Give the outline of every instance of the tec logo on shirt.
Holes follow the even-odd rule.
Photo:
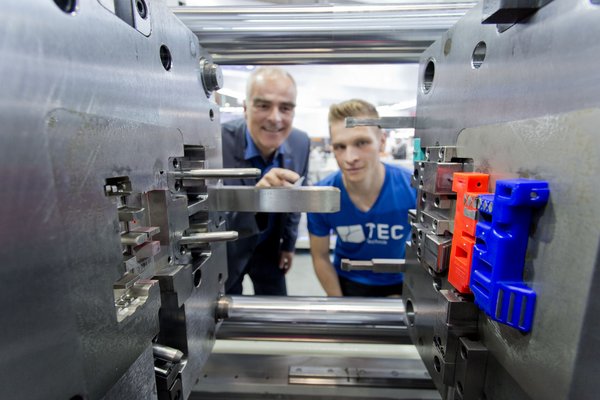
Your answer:
[[[370,244],[387,244],[388,239],[399,240],[403,238],[404,225],[397,225],[366,223],[364,229],[362,225],[338,226],[336,229],[338,236],[343,242],[357,243],[361,243],[365,241]],[[365,230],[367,234],[365,237]]]

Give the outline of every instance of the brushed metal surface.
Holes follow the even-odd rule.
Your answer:
[[[324,399],[346,400],[355,399],[424,399],[439,400],[440,396],[436,390],[421,387],[405,382],[392,388],[371,386],[366,381],[364,386],[358,385],[351,386],[314,384],[310,381],[291,383],[290,367],[310,370],[324,368],[332,375],[339,370],[351,371],[364,369],[366,374],[370,369],[390,372],[399,371],[419,373],[423,378],[429,377],[420,360],[403,357],[388,359],[365,356],[352,356],[353,347],[345,346],[349,354],[344,357],[341,352],[334,354],[336,347],[332,346],[331,351],[321,351],[319,355],[310,352],[285,354],[285,350],[281,350],[281,355],[263,354],[213,354],[207,365],[203,375],[189,398],[194,400],[207,399],[240,399],[281,398],[293,400]],[[278,343],[270,343],[271,347],[277,348]]]
[[[472,160],[475,172],[491,173],[491,189],[497,179],[520,177],[547,180],[551,189],[550,203],[536,216],[530,235],[524,274],[525,281],[536,290],[538,298],[532,333],[524,334],[492,321],[480,313],[479,331],[482,342],[489,350],[484,395],[489,399],[593,398],[596,392],[594,374],[598,374],[599,337],[589,334],[590,329],[597,329],[600,322],[593,310],[596,303],[593,290],[598,284],[600,220],[595,203],[600,194],[595,174],[600,168],[600,137],[594,127],[600,123],[600,81],[593,65],[597,64],[600,7],[588,1],[554,0],[527,19],[508,28],[481,24],[481,3],[477,6],[422,55],[417,111],[416,136],[421,138],[421,146],[456,145],[458,158]],[[414,327],[411,334],[429,370],[433,368],[431,349],[432,316],[441,313],[435,304],[435,292],[447,284],[445,277],[436,285],[430,276],[415,268],[411,273],[408,255],[404,301],[408,311],[414,309]],[[443,394],[449,389],[438,385]]]
[[[382,326],[391,325],[400,327],[405,325],[405,311],[404,305],[400,299],[386,298],[347,298],[291,296],[282,297],[278,296],[224,296],[219,299],[218,310],[219,314],[233,322],[274,322],[289,323],[292,330],[294,322],[303,323],[316,323],[338,325],[369,325]]]
[[[287,187],[263,188],[243,186],[217,186],[208,188],[208,208],[218,211],[263,212],[319,212],[330,213],[340,211],[340,193],[339,189],[332,187],[303,186]]]
[[[445,1],[413,0],[402,4],[331,4],[292,5],[193,7],[174,7],[173,11],[198,37],[200,41],[213,56],[216,62],[224,65],[275,64],[362,63],[396,63],[417,62],[421,53],[474,5],[471,1]]]
[[[594,67],[600,53],[600,44],[596,39],[600,33],[600,26],[597,22],[600,12],[600,8],[586,0],[555,0],[539,10],[525,22],[514,25],[502,33],[498,33],[495,25],[481,25],[482,3],[478,4],[422,54],[416,116],[417,120],[416,134],[421,138],[421,146],[454,145],[460,132],[464,128],[531,118],[597,106],[599,101],[597,95],[600,82]],[[486,42],[485,58],[479,68],[474,68],[471,62],[474,50],[480,41]],[[436,66],[429,92],[424,93],[427,64],[431,59]]]
[[[185,228],[189,220],[185,191],[174,194],[166,181],[173,157],[184,157],[189,146],[203,147],[204,168],[217,169],[221,167],[219,108],[207,99],[199,71],[200,58],[212,59],[199,45],[196,37],[160,1],[147,1],[149,18],[126,23],[106,1],[79,0],[71,13],[58,8],[70,3],[27,0],[2,5],[0,76],[2,80],[0,116],[2,131],[0,138],[0,167],[4,188],[0,193],[3,210],[0,214],[0,263],[0,300],[6,309],[0,314],[0,339],[3,344],[3,355],[0,359],[0,386],[5,397],[18,399],[123,398],[156,398],[151,343],[159,331],[159,308],[162,304],[158,281],[150,281],[146,301],[122,321],[117,319],[113,286],[125,273],[120,234],[124,222],[119,221],[120,196],[104,192],[107,179],[126,177],[131,187],[126,204],[147,214],[137,222],[140,212],[131,215],[129,223],[148,226],[150,213],[146,196],[154,192],[185,203],[179,208],[166,201],[159,205],[181,216]],[[184,308],[191,332],[179,349],[186,353],[184,388],[189,392],[214,342],[214,305],[226,272],[224,250],[213,249],[200,285],[175,285],[193,289]],[[184,233],[170,230],[168,223],[153,240],[161,240],[161,253],[140,267],[139,279],[149,279],[169,262],[186,264],[172,244]],[[171,57],[169,68],[163,67],[167,47]],[[204,214],[201,218],[218,220],[218,215]],[[193,273],[180,277],[193,281]]]
[[[589,109],[500,124],[462,130],[457,143],[461,154],[475,155],[475,169],[491,171],[490,181],[516,176],[549,181],[551,189],[551,201],[538,219],[527,250],[526,279],[537,292],[536,316],[531,334],[525,335],[485,318],[482,330],[485,344],[498,360],[533,398],[567,397],[572,384],[573,372],[585,320],[590,317],[598,322],[597,316],[586,315],[588,303],[595,302],[593,278],[599,249],[600,221],[593,199],[600,198],[600,188],[592,182],[597,179],[595,171],[600,170],[600,136],[596,130],[600,119],[600,109]]]

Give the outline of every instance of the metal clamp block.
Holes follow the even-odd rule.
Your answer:
[[[416,163],[411,183],[415,187],[426,192],[434,194],[442,194],[453,195],[452,186],[454,172],[463,172],[463,164],[446,162],[442,163],[424,161]]]
[[[454,395],[456,400],[478,400],[482,398],[483,391],[486,373],[488,350],[481,342],[462,337],[459,340],[459,355],[456,361],[455,368]]]
[[[422,251],[422,258],[425,264],[435,272],[440,273],[446,270],[448,267],[452,241],[452,236],[441,236],[430,233],[424,236],[421,247]]]
[[[457,158],[457,151],[456,146],[432,146],[426,148],[425,153],[425,157],[426,161],[439,162],[451,162],[453,158]]]
[[[452,195],[445,195],[433,194],[420,190],[417,195],[418,209],[423,211],[432,210],[438,213],[447,214],[453,214],[455,209],[456,201],[456,196]]]
[[[453,291],[445,290],[440,290],[438,299],[438,303],[443,312],[438,313],[434,329],[434,343],[439,347],[445,361],[454,363],[456,359],[458,348],[458,340],[460,337],[477,335],[478,307],[471,301]]]
[[[453,219],[450,217],[442,213],[431,210],[421,210],[419,213],[419,222],[424,226],[430,229],[437,235],[443,235],[447,233],[447,232],[452,233],[453,231]]]

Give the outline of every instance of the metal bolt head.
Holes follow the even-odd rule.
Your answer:
[[[205,59],[201,59],[200,62],[201,76],[202,82],[204,86],[207,93],[218,90],[223,86],[223,75],[220,66]]]

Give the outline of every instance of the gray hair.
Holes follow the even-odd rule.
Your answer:
[[[270,66],[265,67],[260,67],[254,70],[250,75],[247,81],[246,90],[246,101],[250,101],[250,96],[254,85],[258,78],[261,77],[288,78],[296,89],[296,83],[294,79],[291,74],[282,68]]]

